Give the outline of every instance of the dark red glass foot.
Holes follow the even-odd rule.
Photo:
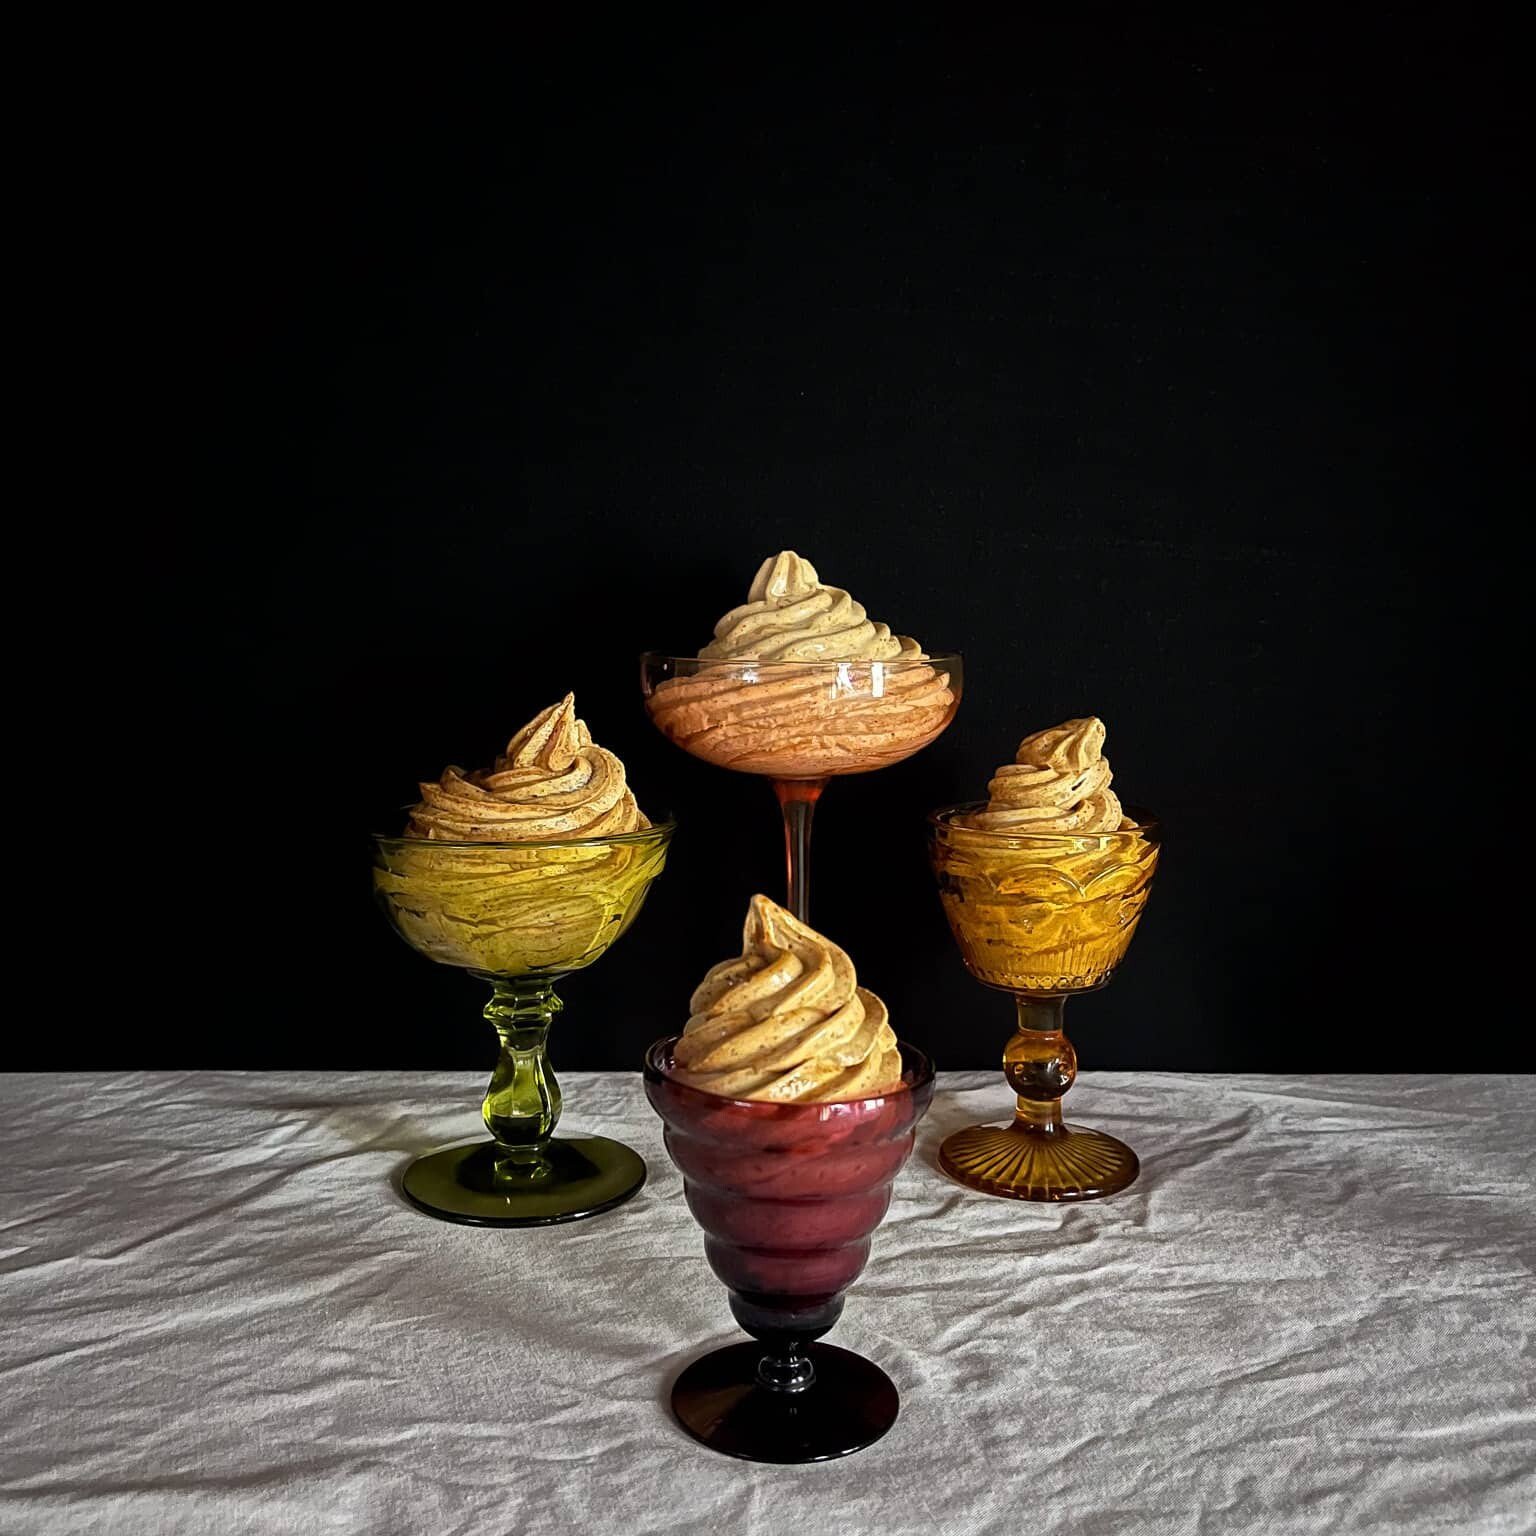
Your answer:
[[[805,1347],[804,1356],[814,1369],[814,1377],[798,1391],[778,1389],[763,1384],[758,1370],[766,1352],[760,1343],[742,1343],[717,1350],[688,1365],[673,1387],[671,1403],[676,1418],[693,1437],[715,1451],[743,1459],[783,1464],[823,1461],[850,1455],[880,1439],[892,1426],[900,1412],[896,1386],[878,1366],[858,1355],[835,1346],[817,1343]]]

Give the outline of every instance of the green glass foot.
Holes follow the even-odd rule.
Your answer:
[[[413,1162],[402,1177],[402,1192],[418,1209],[441,1219],[464,1224],[511,1227],[544,1225],[583,1219],[618,1206],[636,1194],[645,1182],[646,1166],[638,1154],[621,1143],[603,1137],[553,1138],[544,1147],[545,1167],[531,1176],[497,1170],[497,1145],[490,1141],[436,1151]]]

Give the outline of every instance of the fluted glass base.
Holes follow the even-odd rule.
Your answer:
[[[765,1355],[764,1344],[753,1342],[727,1346],[700,1358],[687,1367],[674,1385],[670,1404],[679,1422],[694,1438],[715,1451],[742,1459],[782,1464],[824,1461],[849,1455],[879,1440],[893,1425],[900,1411],[896,1386],[880,1368],[857,1354],[831,1345],[812,1343],[803,1347],[814,1368],[814,1379],[800,1391],[776,1390],[763,1384],[758,1368]]]
[[[505,1150],[492,1141],[441,1149],[412,1162],[402,1178],[402,1192],[415,1207],[440,1219],[464,1224],[505,1227],[536,1226],[579,1220],[611,1209],[630,1199],[645,1183],[646,1167],[641,1157],[626,1145],[605,1137],[553,1138],[543,1146],[543,1163],[528,1171],[506,1165]]]
[[[1040,1202],[1074,1201],[1109,1196],[1129,1186],[1139,1174],[1139,1160],[1131,1148],[1110,1135],[1078,1125],[1061,1123],[1047,1131],[1032,1129],[1016,1121],[1006,1126],[973,1126],[952,1134],[941,1144],[939,1167],[963,1185],[993,1195]]]

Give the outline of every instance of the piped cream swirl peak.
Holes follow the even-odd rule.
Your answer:
[[[712,967],[692,996],[689,1021],[674,1050],[674,1076],[687,1085],[727,1097],[782,1102],[820,1102],[871,1097],[898,1087],[902,1072],[900,1055],[884,1002],[860,986],[848,954],[763,895],[753,896],[744,930],[742,955]]]
[[[715,627],[715,639],[700,652],[697,666],[661,681],[646,703],[657,727],[683,749],[718,766],[785,779],[805,779],[869,771],[900,761],[934,740],[951,721],[958,702],[958,682],[941,662],[932,664],[914,639],[893,635],[887,625],[873,622],[845,590],[822,585],[813,565],[790,550],[764,561],[752,584],[747,603],[728,612]]]
[[[1106,733],[1102,721],[1088,716],[1028,735],[1019,745],[1015,762],[1002,766],[992,778],[984,810],[936,817],[932,850],[942,902],[968,967],[988,984],[1032,994],[1068,993],[1103,984],[1123,958],[1146,901],[1160,846],[1155,828],[1124,816],[1102,749]]]
[[[638,831],[650,826],[627,786],[624,766],[614,754],[595,744],[585,723],[576,717],[573,694],[567,694],[560,702],[544,710],[513,736],[491,770],[468,773],[456,766],[447,767],[437,782],[420,784],[421,802],[412,810],[406,836],[451,841],[535,841],[606,836]]]
[[[594,743],[569,694],[516,733],[490,769],[471,773],[449,766],[436,783],[424,783],[402,839],[389,841],[374,881],[400,931],[416,949],[438,961],[501,977],[573,970],[593,961],[628,925],[665,860],[666,832],[643,836],[652,824],[639,810],[618,757]],[[636,835],[632,841],[605,841],[626,834]]]
[[[1107,729],[1097,717],[1082,717],[1027,736],[1020,743],[1013,762],[999,768],[989,783],[989,801],[985,810],[965,818],[965,825],[993,832],[1088,833],[1118,831],[1125,822],[1120,801],[1109,786],[1113,776],[1107,759],[1102,754]]]
[[[780,661],[923,659],[924,653],[913,638],[894,635],[886,624],[873,622],[846,590],[822,584],[812,563],[790,550],[764,560],[750,588],[747,602],[729,611],[715,625],[715,638],[698,653],[704,658]]]

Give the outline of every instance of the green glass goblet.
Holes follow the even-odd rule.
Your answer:
[[[646,1166],[634,1150],[606,1137],[555,1138],[563,1100],[546,1052],[549,1027],[563,1006],[553,987],[560,978],[595,962],[631,924],[664,863],[676,822],[666,820],[639,832],[602,837],[536,842],[456,842],[380,835],[374,839],[373,887],[395,931],[420,955],[479,975],[493,990],[484,1014],[499,1039],[499,1055],[481,1107],[491,1141],[440,1149],[413,1162],[403,1175],[403,1193],[421,1210],[447,1221],[490,1226],[535,1226],[579,1219],[618,1206],[643,1186]]]

